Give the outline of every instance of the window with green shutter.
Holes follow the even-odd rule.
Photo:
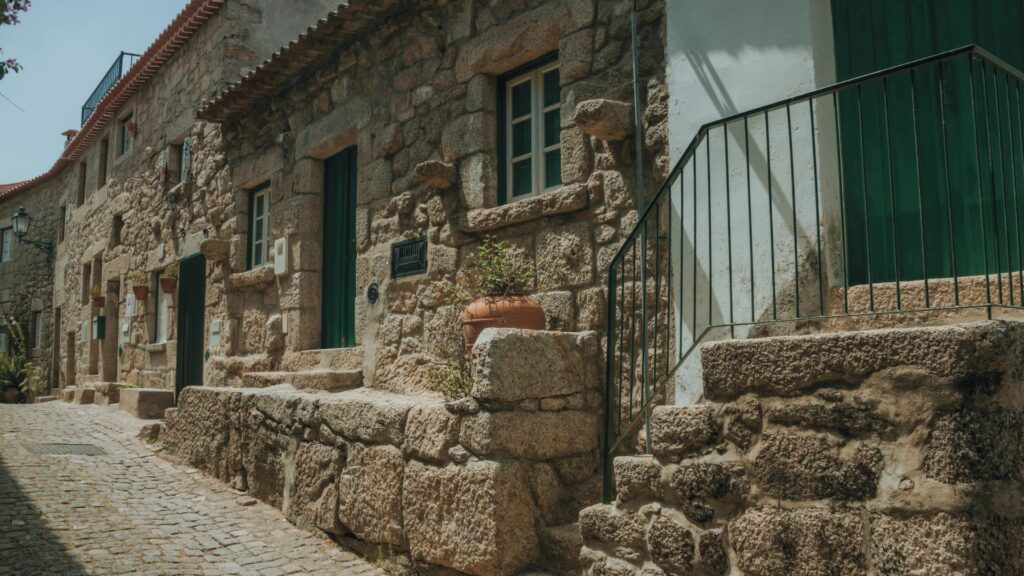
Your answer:
[[[249,220],[247,246],[247,267],[251,269],[264,264],[267,260],[268,253],[269,217],[269,183],[264,183],[249,191]]]

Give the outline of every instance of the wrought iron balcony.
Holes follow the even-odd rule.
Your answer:
[[[84,125],[101,99],[131,67],[138,59],[141,55],[124,52],[121,52],[82,107],[81,116],[81,123]]]

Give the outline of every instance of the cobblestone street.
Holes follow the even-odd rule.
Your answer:
[[[0,574],[339,574],[344,575],[385,574],[362,559],[328,541],[290,525],[278,511],[197,472],[162,460],[137,435],[142,422],[112,407],[82,406],[54,402],[26,406],[0,405]],[[105,452],[97,455],[50,455],[43,444],[86,444]]]

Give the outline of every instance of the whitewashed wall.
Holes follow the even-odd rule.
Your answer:
[[[682,181],[685,198],[678,187],[672,192],[672,239],[684,238],[683,248],[673,240],[673,298],[677,321],[677,344],[684,352],[707,327],[709,310],[715,324],[767,319],[776,311],[779,318],[793,316],[796,269],[800,269],[800,309],[805,315],[818,310],[816,247],[820,236],[824,254],[835,248],[837,201],[837,161],[834,112],[831,98],[815,101],[813,134],[808,104],[770,112],[766,124],[764,116],[730,124],[728,134],[717,128],[697,151],[697,169],[687,165]],[[673,162],[678,161],[702,124],[833,84],[835,72],[829,0],[669,0],[667,10],[670,145]],[[695,403],[702,395],[698,354],[692,354],[674,379],[675,403]],[[827,257],[822,264],[826,276],[841,273]],[[706,335],[704,341],[730,336],[729,331],[720,329]],[[680,249],[687,257],[679,275]],[[798,268],[794,256],[794,242],[801,262]],[[747,328],[737,328],[736,336],[745,336]],[[694,267],[696,263],[697,290],[693,290]],[[696,259],[688,258],[696,241]],[[774,300],[771,271],[775,271]]]

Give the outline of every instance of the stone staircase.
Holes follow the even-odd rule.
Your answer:
[[[702,351],[705,400],[695,406],[657,406],[649,426],[652,455],[622,455],[613,460],[617,500],[582,510],[579,523],[584,545],[580,558],[586,574],[738,574],[761,576],[788,574],[1024,574],[1024,324],[1006,321],[983,321],[948,326],[907,328],[727,341],[705,345]]]
[[[284,355],[275,367],[264,355],[250,359],[242,358],[215,358],[212,364],[213,371],[217,374],[208,385],[222,385],[245,388],[265,388],[281,385],[289,385],[302,391],[338,392],[363,386],[363,348],[358,346],[350,348],[301,351]]]

